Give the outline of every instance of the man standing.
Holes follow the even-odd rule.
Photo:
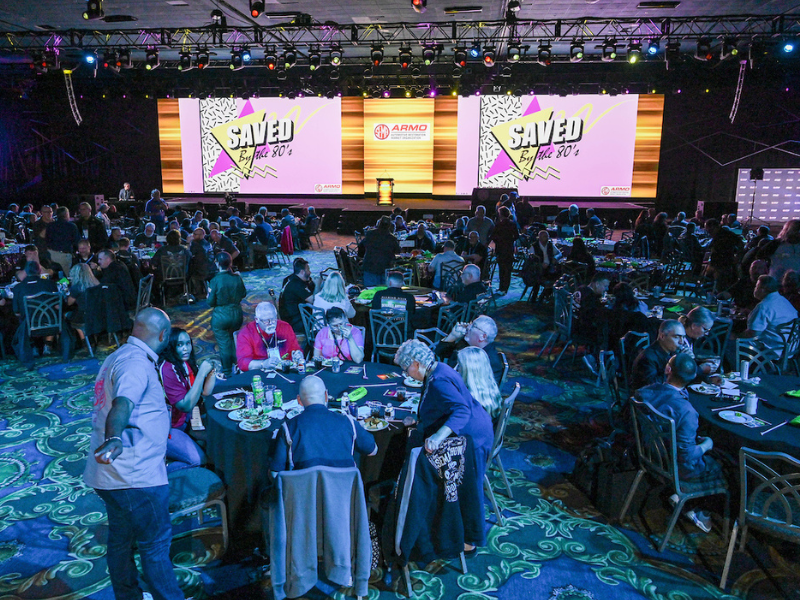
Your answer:
[[[134,195],[131,189],[131,184],[128,182],[124,182],[123,187],[119,192],[118,199],[125,202],[131,201],[133,199]]]
[[[77,226],[70,221],[70,215],[68,207],[60,206],[56,212],[56,220],[46,225],[46,243],[51,255],[51,260],[61,266],[62,271],[67,275],[72,265],[73,253],[77,246],[80,237]]]
[[[311,278],[311,270],[308,262],[302,258],[296,258],[293,263],[293,274],[289,276],[285,284],[279,300],[279,312],[282,320],[290,324],[295,333],[304,336],[304,327],[299,305],[303,303],[313,303],[315,286]]]
[[[486,247],[488,247],[489,241],[489,237],[494,227],[494,222],[486,216],[486,210],[484,206],[480,205],[475,209],[475,216],[468,221],[466,232],[477,231],[479,235],[481,243]]]
[[[382,216],[378,223],[377,228],[367,232],[358,247],[359,256],[363,256],[363,279],[365,287],[375,287],[383,284],[386,269],[390,268],[396,254],[400,254],[400,247],[396,237],[391,232],[392,222],[388,216]]]
[[[147,215],[155,226],[157,235],[163,235],[165,227],[165,216],[167,208],[167,204],[161,197],[160,191],[157,189],[153,189],[151,193],[151,197],[146,204],[145,211]]]
[[[678,352],[680,347],[686,347],[686,333],[683,325],[678,320],[666,320],[661,323],[656,341],[641,352],[634,361],[631,370],[631,376],[630,387],[632,392],[645,386],[665,382],[665,368],[670,358]]]
[[[90,448],[94,449],[94,456],[88,457],[83,480],[98,493],[106,505],[108,516],[108,538],[107,563],[114,594],[117,599],[137,599],[144,596],[137,582],[138,574],[133,555],[134,546],[138,546],[145,580],[156,598],[168,600],[183,600],[184,596],[177,583],[169,556],[172,533],[169,511],[169,488],[165,463],[166,446],[170,428],[170,414],[156,366],[159,353],[169,342],[170,319],[163,311],[149,307],[138,314],[128,341],[104,361],[96,381]]]
[[[96,252],[106,246],[107,242],[107,234],[105,224],[99,218],[92,216],[92,208],[89,203],[84,202],[79,205],[79,216],[75,223],[82,239],[88,239],[90,243],[92,252]]]

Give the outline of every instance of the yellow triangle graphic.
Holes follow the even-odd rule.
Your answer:
[[[511,127],[518,126],[526,127],[529,123],[536,122],[546,121],[550,119],[554,109],[548,108],[498,125],[492,128],[491,132],[503,149],[511,159],[516,167],[523,175],[525,179],[529,178],[534,168],[535,163],[539,148],[538,146],[533,146],[516,149],[511,149],[509,145],[510,141],[509,131]]]
[[[256,146],[241,147],[234,149],[228,147],[229,138],[228,133],[229,126],[237,126],[241,132],[244,128],[258,122],[264,121],[265,117],[265,110],[261,110],[251,114],[212,128],[211,133],[235,164],[238,169],[241,170],[245,177],[249,177],[252,170],[254,157]]]

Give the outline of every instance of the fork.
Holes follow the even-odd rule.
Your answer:
[[[363,380],[367,380],[369,379],[367,375],[366,374],[366,364],[364,364],[363,367],[363,373],[362,378]]]

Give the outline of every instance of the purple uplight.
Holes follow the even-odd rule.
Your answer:
[[[431,89],[429,95],[430,97],[434,97],[438,94],[437,93],[435,89]],[[788,92],[788,87],[787,90]]]
[[[480,96],[481,95],[481,91],[479,90],[478,89],[475,93],[476,96]]]
[[[383,93],[383,97],[386,98],[388,98],[390,96],[390,92],[389,90],[385,90]]]

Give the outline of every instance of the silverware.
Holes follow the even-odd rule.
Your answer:
[[[764,436],[763,435],[783,426],[787,424],[789,421],[787,420],[764,431],[760,432],[760,435]]]
[[[363,367],[363,373],[362,378],[363,380],[367,380],[369,379],[366,373],[366,364],[364,364]]]
[[[744,402],[736,404],[730,406],[722,407],[711,409],[711,412],[717,412],[719,411],[731,409],[739,407],[744,406]]]
[[[356,384],[348,386],[348,387],[352,388],[365,387],[377,387],[396,386],[397,384],[395,381],[394,383],[376,384],[365,384],[367,385]]]
[[[280,373],[276,371],[275,370],[276,375],[280,377],[286,381],[290,383],[296,383],[292,380],[291,380]]]
[[[325,367],[323,367],[314,373],[313,374],[313,375],[317,375],[318,374],[324,370],[325,370]]]

